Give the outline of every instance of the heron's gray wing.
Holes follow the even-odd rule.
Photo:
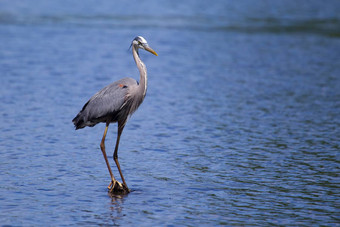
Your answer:
[[[128,92],[129,87],[137,85],[137,81],[131,78],[124,78],[108,85],[91,97],[89,101],[85,105],[81,111],[84,117],[85,122],[87,121],[91,121],[102,118],[115,113],[120,110],[120,109],[125,103]]]

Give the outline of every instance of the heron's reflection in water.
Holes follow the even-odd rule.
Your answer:
[[[124,201],[128,195],[129,194],[121,195],[115,195],[109,192],[108,191],[108,195],[111,199],[111,203],[109,207],[110,211],[110,219],[111,219],[113,224],[117,224],[119,223],[115,223],[123,217],[125,216],[123,212],[123,205]]]

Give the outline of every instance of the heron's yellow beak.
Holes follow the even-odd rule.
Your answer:
[[[148,51],[153,54],[157,56],[159,55],[152,49],[152,48],[148,46],[144,46],[144,48],[147,52]]]

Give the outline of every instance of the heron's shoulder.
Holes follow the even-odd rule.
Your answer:
[[[130,86],[137,85],[138,83],[137,81],[132,78],[130,78],[126,77],[116,81],[110,84],[105,87],[100,91],[97,93],[102,93],[113,92],[122,88],[126,88]]]
[[[123,78],[113,83],[114,84],[118,85],[121,84],[125,85],[126,86],[138,85],[138,83],[135,79],[128,77],[124,77],[126,78]]]

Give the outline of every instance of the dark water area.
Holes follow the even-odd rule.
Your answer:
[[[340,1],[245,1],[131,1],[127,2],[97,1],[5,1],[0,2],[0,224],[18,226],[66,226],[85,225],[159,226],[274,225],[317,225],[336,226],[340,224],[340,116],[340,26]],[[139,75],[129,48],[132,39],[138,35],[144,36],[159,57],[140,51],[141,57],[148,69],[148,92],[143,104],[127,123],[121,139],[119,157],[125,178],[132,191],[128,196],[111,197],[106,190],[110,180],[99,146],[105,124],[75,131],[71,120],[93,94],[111,82],[127,76],[138,79]],[[117,128],[113,123],[109,128],[106,146],[115,176],[119,175],[112,160]]]

